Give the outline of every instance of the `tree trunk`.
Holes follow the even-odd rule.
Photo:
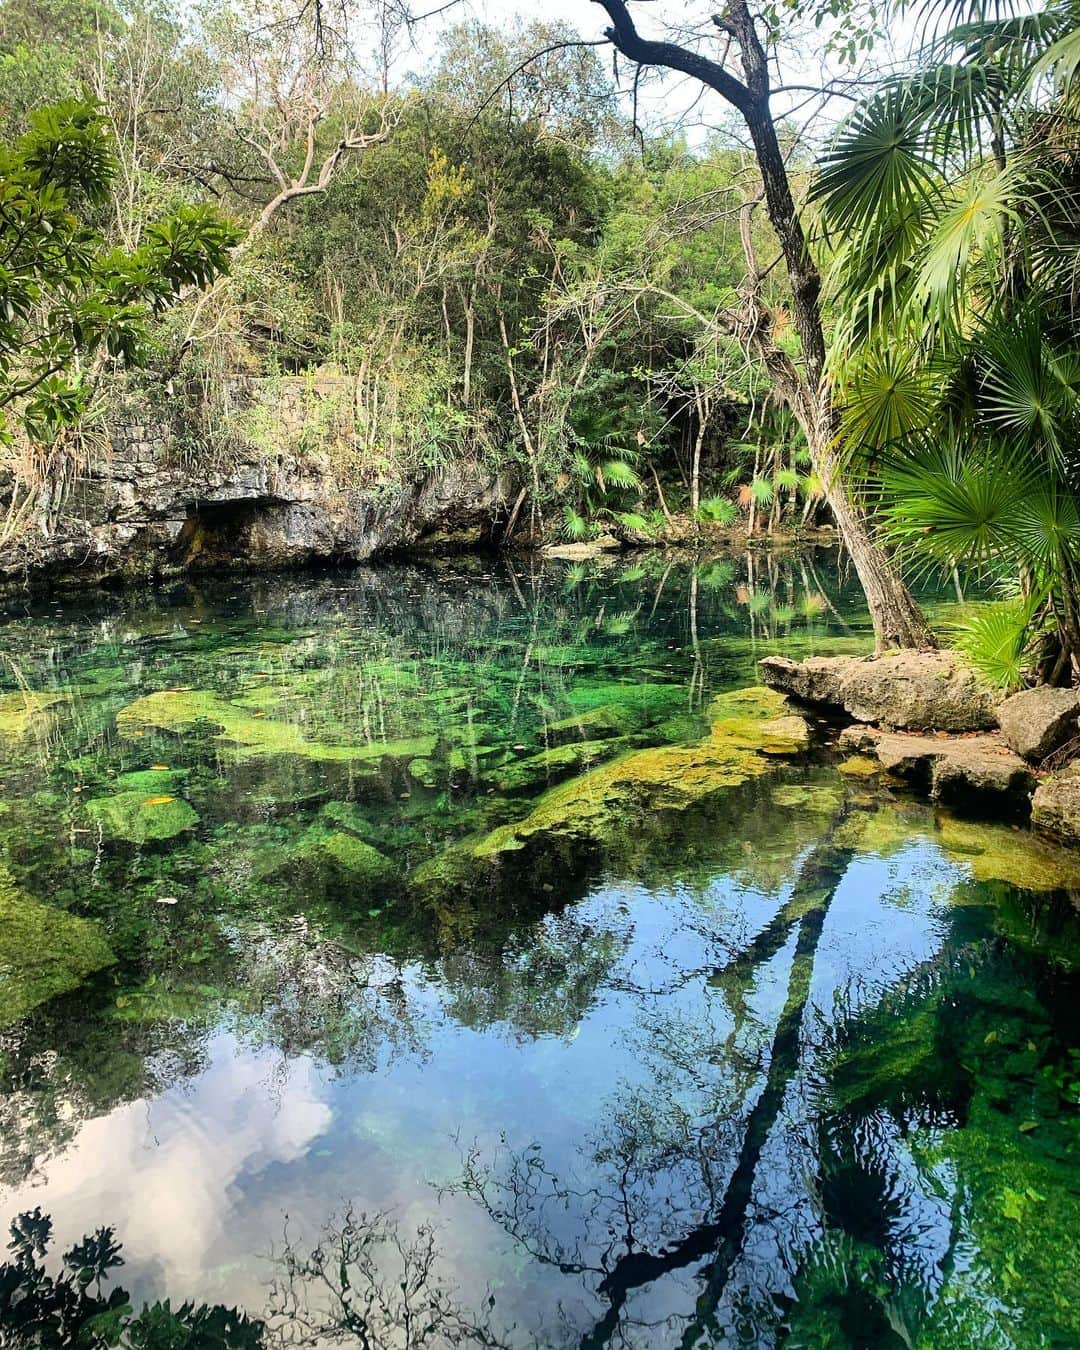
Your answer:
[[[935,646],[934,638],[911,593],[895,571],[887,554],[872,536],[866,514],[844,487],[834,459],[838,418],[826,383],[826,350],[820,306],[821,277],[811,253],[794,201],[770,106],[771,90],[767,56],[746,0],[732,0],[713,21],[739,51],[745,79],[739,80],[721,64],[677,43],[644,39],[638,32],[624,0],[598,0],[612,22],[605,34],[619,52],[639,65],[653,65],[681,72],[712,88],[742,115],[752,140],[761,177],[768,217],[781,247],[792,292],[793,318],[800,338],[805,374],[798,377],[799,389],[788,395],[807,435],[812,464],[823,484],[824,494],[862,584],[873,622],[877,648]],[[758,331],[750,335],[758,349],[769,345],[769,334]]]

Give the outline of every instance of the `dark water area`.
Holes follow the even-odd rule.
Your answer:
[[[1005,824],[962,820],[895,792],[823,749],[796,756],[754,737],[769,707],[724,696],[754,684],[761,655],[866,651],[870,630],[854,581],[826,553],[674,564],[664,558],[416,567],[214,583],[9,610],[0,623],[0,1224],[36,1206],[54,1218],[57,1251],[104,1223],[124,1242],[123,1282],[135,1297],[240,1304],[288,1343],[328,1343],[344,1268],[378,1345],[1054,1347],[1080,1344],[1080,860]]]

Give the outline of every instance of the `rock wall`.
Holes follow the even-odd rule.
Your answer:
[[[125,423],[111,428],[111,452],[71,482],[58,510],[43,512],[0,548],[0,583],[10,586],[176,575],[181,572],[284,568],[326,562],[357,562],[382,552],[407,549],[436,533],[442,547],[495,544],[510,512],[516,486],[506,477],[461,464],[426,479],[373,481],[360,487],[346,482],[327,455],[242,450],[216,466],[184,463],[165,424]],[[7,507],[0,483],[0,508]]]

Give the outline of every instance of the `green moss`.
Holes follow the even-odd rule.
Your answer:
[[[648,725],[679,712],[686,704],[686,690],[675,684],[609,681],[600,683],[586,682],[578,683],[565,692],[565,703],[578,715],[603,707],[609,717],[616,708],[639,726]]]
[[[494,776],[495,785],[501,792],[514,793],[549,784],[591,765],[612,754],[619,744],[603,740],[564,744],[519,760],[513,760],[499,769]]]
[[[204,691],[168,690],[143,696],[117,714],[117,725],[123,735],[136,736],[148,728],[179,733],[204,723],[219,727],[218,738],[235,746],[240,757],[293,755],[324,762],[372,762],[384,759],[407,760],[432,754],[438,742],[432,736],[355,745],[334,745],[308,740],[294,723],[253,715],[213,693]]]
[[[122,792],[141,793],[145,796],[150,796],[175,793],[189,776],[189,771],[185,769],[150,768],[145,770],[134,771],[117,775],[112,784]]]
[[[435,761],[424,757],[418,757],[409,761],[407,768],[410,776],[418,784],[427,788],[434,788],[438,785],[439,779],[438,767]]]
[[[36,901],[17,888],[5,868],[0,865],[0,1023],[11,1022],[52,997],[75,989],[87,976],[111,964],[115,958],[98,924]]]
[[[1080,853],[1046,843],[1026,829],[1014,829],[1005,824],[956,818],[940,810],[937,814],[938,838],[943,848],[953,857],[968,864],[976,881],[1003,881],[1015,887],[1036,891],[1080,890]]]
[[[49,711],[56,705],[67,701],[67,695],[58,693],[36,693],[26,689],[0,694],[0,739],[17,739],[46,730],[50,721]]]
[[[357,803],[348,801],[332,801],[325,804],[320,811],[320,817],[339,829],[345,830],[362,838],[368,838],[372,832],[372,826],[366,814]]]
[[[279,871],[301,876],[305,884],[335,890],[351,890],[358,888],[373,892],[384,892],[396,879],[396,867],[386,856],[351,833],[340,830],[328,833],[314,833],[292,851]]]
[[[838,787],[827,784],[786,784],[775,787],[770,794],[773,804],[784,810],[802,810],[817,814],[831,816],[839,810],[843,800],[842,793]]]
[[[645,725],[649,714],[643,714],[631,706],[602,705],[546,726],[546,735],[552,745],[557,746],[574,741],[598,741],[628,735]]]
[[[147,796],[145,790],[121,792],[114,796],[89,800],[86,804],[87,815],[105,839],[136,844],[166,841],[194,828],[199,823],[199,816],[185,800],[165,794]]]
[[[783,697],[766,690],[750,690],[718,702],[720,714],[709,736],[693,746],[660,746],[619,757],[546,793],[523,821],[498,828],[474,846],[477,856],[492,857],[520,848],[539,835],[601,841],[627,829],[641,814],[659,811],[681,811],[767,771],[769,755],[795,754],[803,748],[805,723],[798,717],[753,715],[782,712],[787,705]]]
[[[854,755],[845,759],[837,765],[837,771],[849,778],[867,778],[876,777],[881,771],[880,762],[868,756]]]

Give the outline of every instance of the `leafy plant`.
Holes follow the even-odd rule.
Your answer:
[[[174,1311],[168,1302],[154,1303],[136,1314],[123,1287],[104,1288],[113,1271],[124,1265],[113,1229],[102,1227],[64,1253],[58,1274],[50,1274],[44,1265],[52,1238],[52,1220],[39,1209],[19,1215],[10,1226],[12,1259],[0,1266],[0,1328],[4,1345],[77,1346],[89,1350],[123,1347],[139,1350],[264,1350],[264,1325],[231,1308],[186,1303]]]

